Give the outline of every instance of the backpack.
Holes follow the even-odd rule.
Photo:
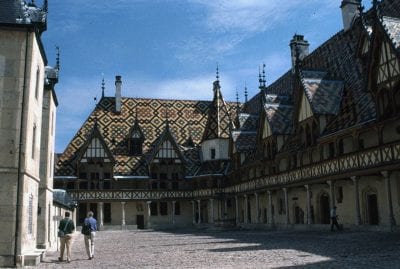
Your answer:
[[[81,233],[85,235],[90,235],[91,233],[91,226],[90,222],[84,222],[82,226],[82,230]]]

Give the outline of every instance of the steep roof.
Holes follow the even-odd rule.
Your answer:
[[[154,146],[163,134],[166,119],[164,118],[168,110],[169,127],[186,160],[185,167],[188,175],[193,175],[199,167],[199,147],[184,147],[190,136],[195,144],[200,144],[206,125],[211,101],[168,100],[156,99],[132,98],[122,98],[121,114],[114,113],[115,97],[104,97],[88,117],[60,157],[56,167],[55,174],[58,176],[76,176],[76,170],[77,154],[87,139],[93,127],[95,121],[97,120],[98,128],[108,148],[112,153],[115,161],[114,166],[114,175],[148,176],[147,160]],[[133,156],[129,154],[128,145],[129,133],[136,117],[145,138],[143,145],[143,155],[139,156]],[[234,118],[236,111],[236,103],[225,103],[225,108]]]
[[[229,111],[228,107],[225,102],[222,96],[220,89],[219,81],[218,80],[214,82],[214,97],[209,107],[207,125],[204,131],[203,137],[202,141],[207,140],[219,138],[230,138],[230,133],[233,128],[232,118]]]
[[[327,114],[336,115],[339,111],[344,85],[343,81],[339,80],[333,80],[327,78],[327,72],[322,71],[304,70],[300,71],[301,80],[304,90],[306,96],[315,114]]]

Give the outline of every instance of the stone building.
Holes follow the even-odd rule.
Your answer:
[[[53,171],[55,124],[57,100],[54,87],[58,80],[58,64],[54,67],[49,67],[41,39],[42,33],[46,30],[47,0],[41,8],[32,3],[14,0],[0,0],[0,150],[0,228],[0,266],[26,265],[36,263],[44,249],[49,247],[56,242],[56,230],[53,224],[54,211],[58,208],[70,209],[69,205],[53,204]]]
[[[264,69],[259,75],[259,93],[243,104],[225,102],[222,96],[218,76],[213,85],[213,101],[195,101],[125,98],[121,97],[121,77],[117,75],[115,97],[103,97],[67,147],[56,165],[55,187],[66,189],[79,203],[78,219],[82,219],[89,209],[94,211],[101,225],[120,225],[124,228],[171,227],[194,225],[225,225],[264,228],[280,228],[328,229],[330,209],[335,205],[341,221],[346,228],[392,230],[400,220],[400,94],[399,89],[400,75],[400,2],[391,0],[373,1],[373,7],[365,13],[359,0],[341,1],[344,28],[313,51],[309,52],[309,42],[301,35],[296,34],[290,42],[292,68],[270,85],[266,86]]]

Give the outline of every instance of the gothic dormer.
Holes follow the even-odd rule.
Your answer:
[[[82,146],[79,158],[81,163],[111,163],[114,161],[113,156],[100,132],[96,121],[94,126],[86,141],[86,143]]]
[[[141,155],[142,153],[143,143],[145,139],[144,134],[139,125],[137,118],[136,117],[134,124],[131,129],[129,133],[129,142],[128,140],[129,153],[132,155]]]

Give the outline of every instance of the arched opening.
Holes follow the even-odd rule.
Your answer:
[[[330,224],[330,202],[329,195],[326,193],[322,193],[320,196],[319,202],[320,206],[320,218],[321,224]]]

